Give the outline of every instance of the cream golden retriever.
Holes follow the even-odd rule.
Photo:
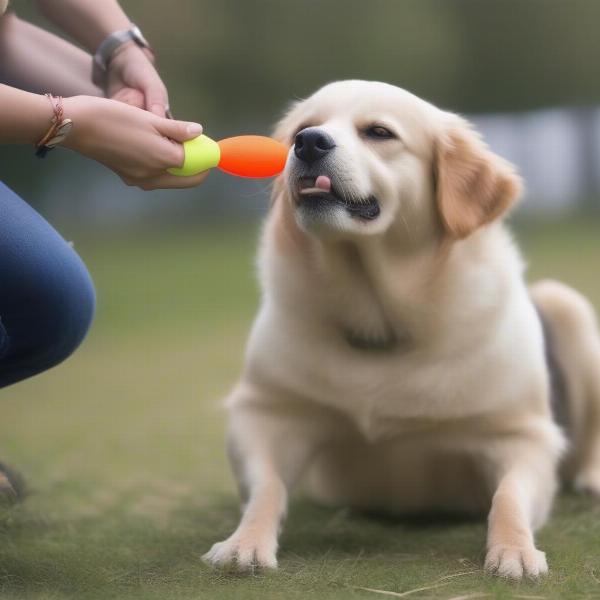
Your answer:
[[[292,486],[302,481],[309,495],[324,503],[405,513],[434,510],[488,513],[486,569],[508,578],[536,577],[547,571],[546,555],[535,547],[533,532],[547,520],[560,477],[600,494],[600,346],[592,307],[579,293],[557,282],[545,281],[526,287],[521,256],[501,221],[522,190],[513,166],[490,151],[466,121],[394,86],[362,80],[331,83],[294,106],[278,126],[275,137],[291,146],[285,173],[275,182],[272,207],[263,232],[259,261],[263,298],[249,341],[244,374],[226,401],[230,418],[229,451],[243,500],[243,515],[236,531],[205,554],[206,562],[240,568],[276,567],[277,536]]]

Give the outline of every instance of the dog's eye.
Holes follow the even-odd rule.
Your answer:
[[[373,139],[381,140],[392,139],[397,137],[394,133],[385,127],[380,125],[374,125],[365,129],[364,133],[366,137]]]

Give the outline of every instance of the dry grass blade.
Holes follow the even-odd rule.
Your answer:
[[[478,573],[480,570],[478,569],[476,570],[475,570],[460,572],[447,575],[439,578],[437,581],[442,581],[444,580],[462,576]]]
[[[395,592],[388,590],[382,590],[373,588],[369,588],[357,586],[350,586],[356,589],[397,597],[405,597],[421,591],[426,591],[442,587],[451,583],[450,581],[444,581],[446,580],[479,572],[478,570],[473,570],[471,571],[467,571],[450,574],[440,578],[430,585],[401,592]]]
[[[452,582],[445,582],[434,585],[417,588],[403,592],[395,592],[388,590],[383,590],[372,588],[363,587],[357,586],[351,586],[355,589],[386,595],[392,596],[398,598],[404,597],[423,591],[427,591],[448,585]]]

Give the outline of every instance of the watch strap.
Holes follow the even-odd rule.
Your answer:
[[[105,71],[107,68],[111,58],[116,49],[128,41],[134,41],[140,47],[152,51],[149,44],[142,34],[140,29],[136,25],[132,24],[130,28],[116,31],[106,37],[98,47],[94,56],[94,63],[101,69]]]
[[[154,52],[137,25],[131,24],[130,28],[117,31],[109,35],[102,41],[93,57],[92,66],[92,82],[102,88],[105,86],[105,79],[109,63],[116,50],[125,43],[132,41],[144,50],[149,60],[154,62]]]

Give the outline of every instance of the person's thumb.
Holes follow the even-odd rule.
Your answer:
[[[160,134],[173,140],[179,142],[183,142],[199,136],[203,131],[202,125],[196,123],[163,118],[158,121],[156,128]]]

